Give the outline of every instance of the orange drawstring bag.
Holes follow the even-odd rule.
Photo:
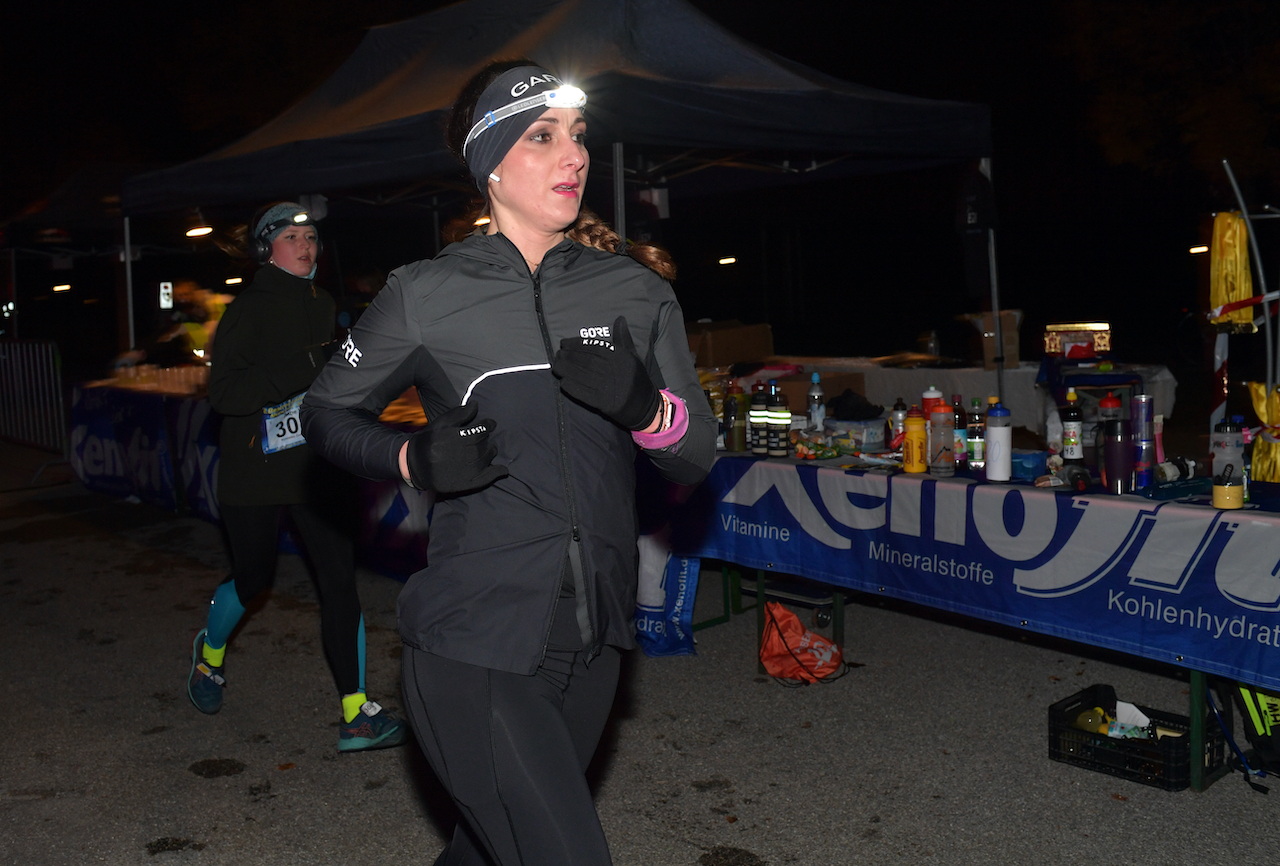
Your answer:
[[[766,623],[760,650],[760,659],[767,672],[785,685],[797,686],[817,682],[828,682],[848,672],[841,649],[829,640],[805,628],[794,613],[778,602],[768,601],[766,607]]]

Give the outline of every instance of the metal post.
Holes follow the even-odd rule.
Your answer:
[[[614,142],[612,146],[613,152],[614,211],[614,229],[620,237],[625,247],[626,237],[625,191],[623,161],[624,157],[624,147],[622,142]]]
[[[132,256],[130,225],[130,218],[127,214],[124,218],[124,251],[126,282],[126,305],[128,325],[128,347],[131,351],[136,347],[136,343],[134,322]]]
[[[1004,349],[998,282],[994,227],[987,230],[988,244],[989,274],[992,306],[995,359],[997,376],[997,396],[1003,403],[1004,395]],[[979,164],[979,171],[991,182],[991,158],[982,158]]]
[[[16,270],[16,249],[10,248],[10,300],[13,304],[13,309],[11,318],[12,338],[15,340],[19,339],[18,326],[19,309],[17,303]]]

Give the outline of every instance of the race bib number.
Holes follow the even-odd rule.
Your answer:
[[[263,408],[261,440],[263,453],[269,454],[293,448],[306,443],[302,434],[299,416],[299,409],[306,392],[303,392],[286,401],[276,405]]]

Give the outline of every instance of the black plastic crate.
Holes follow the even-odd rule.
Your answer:
[[[1182,736],[1165,736],[1154,740],[1114,738],[1076,728],[1073,723],[1082,711],[1098,706],[1114,717],[1116,702],[1115,689],[1109,685],[1094,685],[1050,706],[1048,712],[1049,759],[1087,768],[1167,790],[1182,790],[1190,785],[1190,718],[1140,706],[1140,710],[1160,728],[1182,732]],[[1221,730],[1214,725],[1207,727],[1204,754],[1198,757],[1204,762],[1206,776],[1224,764],[1226,747]]]

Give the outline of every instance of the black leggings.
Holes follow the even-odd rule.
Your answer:
[[[440,657],[406,646],[402,657],[404,698],[420,746],[463,816],[450,842],[436,860],[436,866],[607,866],[613,862],[584,776],[612,707],[620,666],[619,650],[608,646],[587,665],[582,651],[554,648],[558,632],[579,646],[572,598],[561,600],[552,642],[538,671],[530,676],[492,670]]]
[[[276,569],[280,520],[286,508],[300,536],[316,577],[320,604],[322,641],[340,694],[351,694],[360,690],[360,666],[358,656],[358,633],[361,609],[355,582],[353,545],[346,515],[331,514],[307,504],[251,506],[224,505],[220,508],[229,541],[232,567],[230,576],[241,604],[246,607],[271,584]]]

